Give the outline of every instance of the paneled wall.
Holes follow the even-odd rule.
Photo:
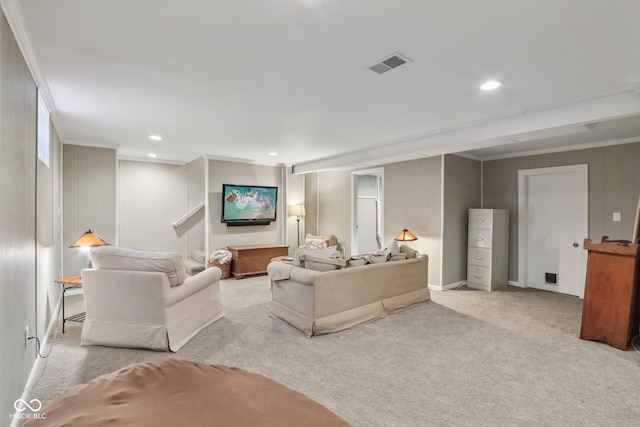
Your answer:
[[[393,243],[394,237],[406,227],[419,238],[407,244],[421,253],[429,255],[429,284],[441,286],[442,282],[441,272],[442,212],[442,156],[436,157],[426,158],[384,165],[384,244],[388,246]]]
[[[209,210],[209,248],[211,252],[218,248],[233,245],[243,245],[269,243],[281,243],[285,240],[283,231],[287,221],[286,210],[285,194],[283,186],[285,180],[286,172],[285,167],[260,165],[216,160],[209,160],[209,192],[208,196]],[[222,195],[222,184],[274,186],[278,186],[278,199],[276,215],[277,221],[267,225],[260,225],[227,227],[225,223],[221,223]]]
[[[35,84],[4,15],[0,12],[0,201],[0,294],[0,414],[2,418],[0,424],[7,425],[12,422],[7,416],[14,413],[14,402],[21,396],[36,355],[34,345],[25,345],[25,326],[35,333],[36,327],[36,159],[36,123],[37,93]]]
[[[466,280],[467,262],[467,251],[468,209],[481,207],[481,162],[454,155],[445,155],[444,160],[443,205],[442,256],[443,263],[442,274],[442,285],[445,286]]]
[[[116,161],[116,149],[111,149],[72,145],[64,144],[63,149],[63,218],[64,276],[79,275],[82,269],[89,265],[88,253],[80,249],[67,247],[85,232],[90,229],[104,239],[112,244],[116,244],[116,182],[117,178]]]
[[[483,163],[483,179],[484,207],[510,209],[510,235],[509,280],[518,281],[518,170],[582,164],[588,164],[589,230],[588,237],[597,242],[605,235],[612,239],[632,239],[634,222],[640,189],[640,170],[637,166],[640,162],[640,142],[621,145],[565,152],[488,161]],[[616,223],[612,219],[613,212],[621,212],[622,221]]]
[[[303,245],[306,232],[306,224],[310,206],[305,202],[305,174],[296,175],[292,175],[290,166],[286,170],[286,205],[293,204],[304,203],[306,215],[300,218],[298,234],[298,224],[295,216],[286,218],[286,243],[290,248],[290,254],[293,254],[293,248],[298,245],[298,241]]]
[[[352,188],[352,173],[347,171],[318,172],[316,179],[316,194],[311,196],[311,198],[316,197],[317,202],[315,215],[316,217],[316,227],[314,233],[319,235],[330,234],[336,235],[347,257],[352,255],[351,248],[352,199],[353,197]]]

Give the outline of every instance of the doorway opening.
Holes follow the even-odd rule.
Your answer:
[[[375,169],[353,172],[353,206],[352,231],[353,253],[357,254],[374,253],[383,247],[383,168],[377,168]]]
[[[588,234],[588,165],[578,165],[522,170],[518,171],[518,197],[519,201],[518,218],[518,282],[523,286],[583,297],[586,271],[587,252],[582,249],[581,243]]]

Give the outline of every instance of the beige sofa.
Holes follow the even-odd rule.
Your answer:
[[[94,268],[82,270],[82,275],[86,314],[81,336],[81,345],[101,345],[118,347],[145,348],[161,351],[177,351],[200,331],[223,316],[219,295],[219,281],[222,271],[218,268],[209,268],[193,276],[187,276],[182,258],[179,254],[172,252],[144,251],[110,246],[101,246],[93,249],[90,255]]]
[[[320,335],[340,331],[365,322],[381,318],[391,313],[430,299],[430,293],[428,289],[428,257],[424,255],[418,258],[353,267],[330,271],[320,271],[283,265],[270,265],[270,271],[274,273],[272,277],[289,277],[285,280],[272,280],[272,298],[271,311],[273,315],[300,330],[308,336]],[[285,274],[276,270],[287,270]]]

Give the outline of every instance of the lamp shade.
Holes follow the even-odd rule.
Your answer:
[[[70,248],[81,247],[93,247],[97,246],[110,245],[109,243],[89,229],[89,230],[82,235],[74,242],[69,246]]]
[[[397,235],[394,240],[399,241],[413,241],[417,240],[417,237],[412,233],[405,228],[402,232]]]
[[[303,204],[296,204],[292,205],[288,205],[287,208],[287,215],[290,216],[305,216],[305,209]]]

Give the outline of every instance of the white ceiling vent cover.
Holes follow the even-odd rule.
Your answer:
[[[396,52],[391,55],[386,57],[382,60],[370,67],[369,69],[379,74],[382,74],[400,66],[412,60],[409,59],[409,58],[397,52]]]

